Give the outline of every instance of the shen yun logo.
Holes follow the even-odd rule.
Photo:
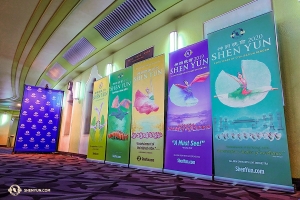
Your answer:
[[[42,92],[42,89],[40,88],[37,89],[38,92]]]
[[[191,56],[193,52],[191,51],[193,50],[187,50],[184,54],[185,57],[187,58]]]
[[[14,184],[12,185],[11,185],[9,189],[8,188],[8,192],[12,195],[15,196],[19,195],[22,191],[22,190],[18,185]]]
[[[32,115],[36,117],[38,116],[38,113],[36,112]]]
[[[24,101],[25,103],[29,103],[29,99],[27,97]]]
[[[46,95],[42,95],[41,99],[42,97],[42,99],[46,99]]]
[[[23,111],[22,115],[25,115],[23,116],[27,115],[27,111]]]
[[[44,117],[47,118],[49,117],[48,113],[45,113]]]
[[[46,105],[49,106],[50,104],[49,100],[48,102],[47,100]]]
[[[29,86],[28,85],[27,90],[31,90],[31,86]]]

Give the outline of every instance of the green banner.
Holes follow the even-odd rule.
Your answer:
[[[290,164],[282,96],[282,89],[280,76],[274,20],[273,13],[268,13],[257,17],[212,33],[208,35],[210,60],[211,77],[214,151],[215,179],[264,187],[282,190],[293,190],[291,178]]]
[[[110,75],[109,107],[108,114],[108,128],[107,141],[106,160],[110,162],[115,162],[125,164],[129,163],[130,132],[131,127],[132,99],[132,67],[131,67],[118,71]]]
[[[92,159],[104,161],[105,159],[106,144],[107,126],[108,103],[109,91],[109,77],[105,77],[95,82],[94,81],[93,96],[92,109],[90,129],[89,140],[88,151],[87,158]]]

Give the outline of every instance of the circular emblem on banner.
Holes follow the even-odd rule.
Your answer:
[[[187,58],[191,56],[193,52],[192,50],[187,50],[184,54],[185,57]]]
[[[240,38],[241,37],[245,34],[245,30],[241,29],[243,28],[237,28],[239,29],[235,29],[230,36],[231,38],[236,39]]]

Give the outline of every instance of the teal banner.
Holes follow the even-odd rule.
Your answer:
[[[293,191],[291,176],[289,155],[287,142],[287,138],[283,105],[282,90],[278,57],[277,46],[273,13],[268,13],[257,17],[212,33],[208,35],[211,73],[213,132],[214,154],[215,179],[238,184],[254,185],[262,187],[289,191]]]
[[[108,120],[107,148],[106,151],[106,161],[124,164],[128,166],[129,160],[130,134],[131,126],[132,99],[132,67],[130,67],[125,69],[115,72],[110,75],[110,82]]]

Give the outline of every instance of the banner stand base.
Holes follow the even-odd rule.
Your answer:
[[[197,178],[201,179],[208,180],[213,180],[212,176],[207,175],[203,175],[199,174],[191,173],[179,171],[166,169],[163,169],[163,173],[173,174],[173,176],[181,175],[182,176],[191,177],[195,179],[199,179]]]
[[[104,160],[98,160],[94,159],[86,158],[87,162],[94,162],[104,164]]]
[[[128,164],[121,163],[108,161],[105,161],[105,164],[107,164],[120,167],[128,167]]]
[[[214,180],[217,181],[223,182],[230,183],[233,185],[242,185],[254,187],[261,188],[265,191],[270,190],[274,190],[287,192],[294,193],[296,192],[294,186],[289,186],[273,184],[267,183],[250,181],[237,179],[221,177],[217,176],[214,176]]]
[[[156,172],[161,172],[164,170],[160,168],[155,168],[143,166],[129,164],[129,168],[134,168],[144,170],[148,170]]]

